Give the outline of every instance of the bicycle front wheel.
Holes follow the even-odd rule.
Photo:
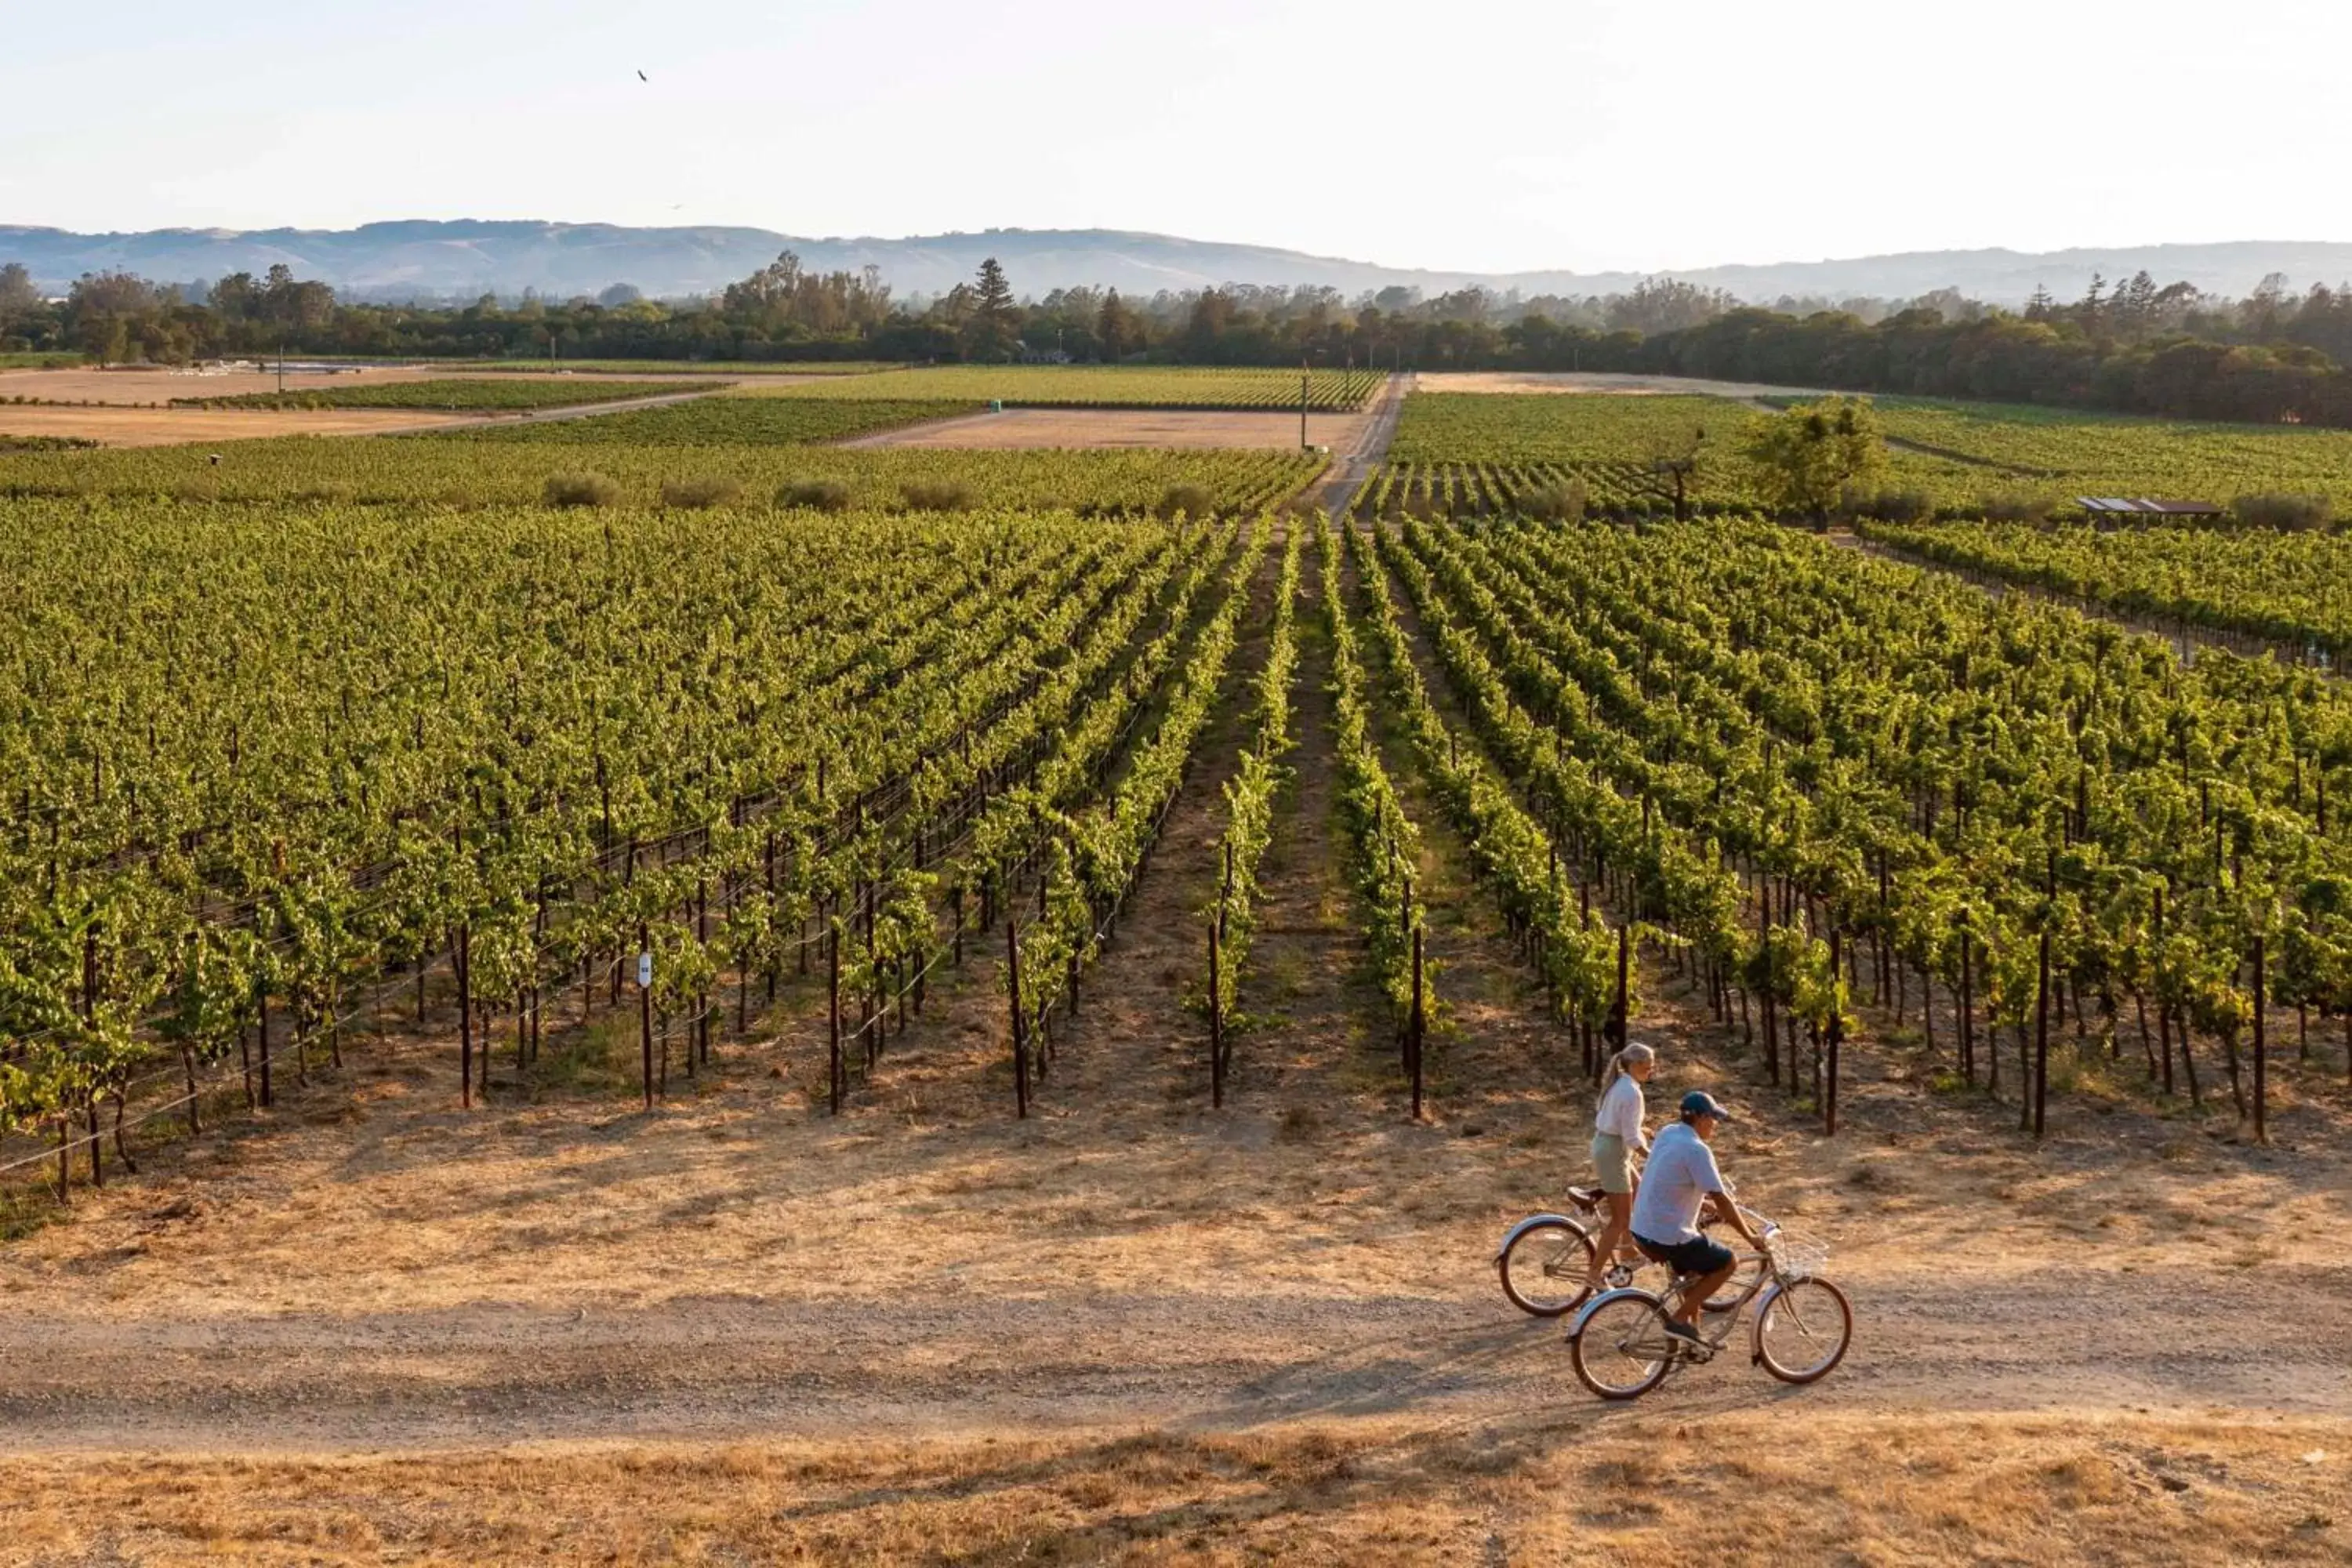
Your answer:
[[[1806,1384],[1822,1378],[1840,1363],[1851,1342],[1852,1310],[1842,1291],[1824,1279],[1808,1279],[1796,1281],[1776,1291],[1759,1313],[1754,1331],[1757,1357],[1770,1375],[1790,1384]]]
[[[1608,1293],[1591,1308],[1570,1342],[1573,1367],[1584,1385],[1602,1399],[1629,1400],[1647,1392],[1662,1381],[1673,1359],[1673,1342],[1665,1330],[1666,1319],[1658,1299],[1643,1291],[1625,1289]]]
[[[1582,1304],[1589,1293],[1585,1283],[1593,1254],[1591,1238],[1580,1228],[1563,1220],[1532,1226],[1515,1237],[1497,1262],[1503,1290],[1515,1306],[1538,1318],[1557,1318]]]

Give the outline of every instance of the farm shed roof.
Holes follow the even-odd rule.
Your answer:
[[[2160,500],[2147,498],[2077,497],[2075,502],[2088,513],[2098,515],[2221,516],[2228,509],[2221,503],[2198,500]]]

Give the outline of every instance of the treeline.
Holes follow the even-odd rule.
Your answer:
[[[1348,299],[1331,288],[1235,286],[1127,298],[1113,290],[1073,287],[1023,301],[992,260],[975,280],[931,300],[898,300],[877,271],[810,273],[789,253],[714,298],[657,302],[619,285],[597,297],[429,306],[350,302],[278,266],[261,279],[239,273],[195,292],[118,273],[86,276],[60,301],[42,299],[21,267],[0,267],[0,352],[73,353],[104,363],[295,353],[358,356],[580,359],[1160,362],[1235,365],[1386,365],[1429,370],[1614,371],[1715,377],[1858,391],[2018,401],[2206,419],[2352,425],[2352,289],[2319,287],[2294,296],[2274,278],[2244,300],[2219,300],[2180,283],[2160,288],[2145,274],[2067,304],[2039,295],[2020,313],[1986,306],[1948,290],[1910,301],[1789,301],[1761,309],[1674,279],[1653,279],[1620,296],[1519,299],[1471,289],[1430,298],[1399,288]]]

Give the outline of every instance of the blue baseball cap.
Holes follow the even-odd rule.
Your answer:
[[[1680,1101],[1680,1114],[1686,1119],[1704,1114],[1727,1121],[1732,1120],[1728,1110],[1704,1090],[1694,1089],[1686,1093]]]

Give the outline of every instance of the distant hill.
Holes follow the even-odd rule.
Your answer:
[[[278,262],[355,297],[444,300],[533,289],[564,298],[625,282],[660,298],[716,291],[792,248],[814,270],[877,266],[900,294],[938,294],[971,277],[982,257],[996,255],[1024,296],[1076,284],[1109,285],[1134,295],[1227,283],[1332,285],[1349,295],[1395,285],[1435,293],[1473,284],[1529,295],[1612,293],[1633,287],[1640,273],[1551,271],[1493,274],[1399,268],[1263,247],[1109,230],[1001,230],[901,238],[816,238],[741,227],[638,228],[600,224],[404,220],[340,230],[168,230],[95,235],[0,225],[0,261],[23,261],[44,288],[58,292],[81,273],[119,268],[164,281],[208,280],[240,269],[258,274]],[[2020,304],[2040,285],[2063,299],[2080,296],[2095,272],[2115,279],[2145,268],[2162,284],[2183,279],[2212,291],[2242,296],[2271,272],[2285,273],[2296,289],[2352,279],[2352,243],[2248,242],[2024,253],[2001,249],[1919,252],[1848,259],[1675,269],[1671,275],[1763,303],[1786,296],[1908,298],[1948,286],[1984,300]]]

